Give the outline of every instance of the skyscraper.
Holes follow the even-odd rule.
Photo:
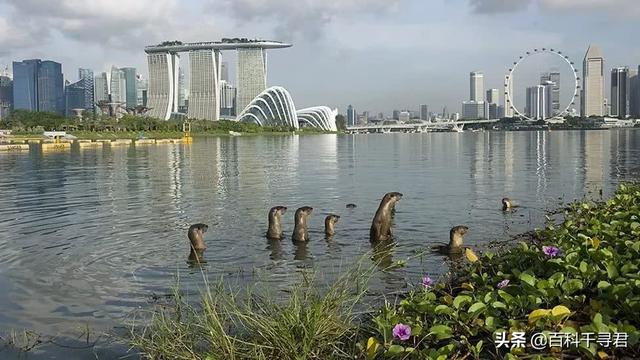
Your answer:
[[[84,108],[91,111],[95,110],[94,97],[94,74],[91,69],[79,68],[79,79],[82,81],[84,90]]]
[[[109,92],[108,87],[107,72],[103,72],[94,78],[94,106],[101,102],[109,102]]]
[[[14,108],[32,111],[47,111],[62,114],[64,109],[64,96],[62,68],[61,64],[53,61],[35,59],[18,62],[13,62],[13,82]]]
[[[221,115],[228,116],[235,116],[236,88],[224,80],[221,80],[221,89],[220,94],[221,92],[220,99],[221,97],[220,106]]]
[[[114,66],[112,66],[110,74],[109,91],[110,97],[110,101],[116,103],[126,104],[126,80],[124,72],[120,69]]]
[[[8,116],[13,106],[13,83],[12,79],[8,76],[0,75],[0,120],[1,120]]]
[[[149,83],[147,93],[149,112],[150,116],[164,120],[168,120],[173,112],[177,112],[178,96],[179,54],[175,53],[148,53]]]
[[[485,113],[488,119],[496,119],[500,117],[498,110],[499,106],[499,89],[490,89],[486,91],[486,100]]]
[[[228,63],[226,62],[222,62],[221,67],[221,80],[229,82],[229,74]]]
[[[178,108],[182,108],[186,107],[186,88],[185,75],[184,71],[182,67],[179,68],[178,83]]]
[[[130,67],[120,68],[124,76],[125,84],[125,96],[124,96],[127,109],[128,108],[134,108],[137,104],[137,89],[136,68]]]
[[[75,113],[74,109],[81,109],[86,110],[85,97],[85,85],[83,79],[81,79],[74,83],[66,82],[65,87],[65,116],[73,116]]]
[[[420,119],[423,120],[427,120],[429,119],[428,112],[428,105],[424,104],[423,104],[421,105],[420,106]]]
[[[540,85],[550,86],[547,90],[548,92],[547,97],[550,101],[547,111],[547,118],[555,116],[561,112],[560,105],[560,73],[556,71],[541,74],[540,81]]]
[[[585,55],[583,63],[583,81],[581,95],[581,114],[583,117],[596,116],[604,116],[604,59],[600,48],[594,45],[590,45]]]
[[[503,104],[504,112],[503,116],[511,119],[514,115],[513,104],[512,105],[513,93],[513,83],[510,78],[509,75],[505,75],[504,86],[504,99]]]
[[[476,72],[470,72],[470,101],[483,101],[484,91],[484,76],[482,72]]]
[[[136,77],[137,102],[137,106],[145,106],[146,108],[146,94],[148,86],[148,83],[146,79],[142,78],[142,76],[138,75]]]
[[[354,126],[356,123],[357,119],[356,115],[356,111],[353,107],[352,105],[348,105],[347,110],[347,125],[350,126]]]
[[[547,101],[548,99],[546,93],[547,87],[542,85],[537,85],[532,87],[528,87],[526,90],[526,108],[527,116],[537,120],[542,120],[546,119],[547,109],[548,104]]]
[[[267,54],[265,48],[237,48],[237,55],[238,62],[237,71],[237,105],[236,110],[238,114],[257,96],[266,89],[267,81]]]
[[[630,90],[629,94],[629,101],[630,115],[635,118],[640,118],[640,67],[637,69],[629,69]]]
[[[216,50],[205,49],[203,50],[194,50],[189,52],[189,57],[191,73],[190,88],[189,95],[188,118],[192,119],[209,120],[215,121],[219,120],[220,112],[220,92],[221,88],[220,83],[220,60],[221,56],[220,51]]]
[[[611,111],[610,115],[614,117],[626,118],[629,113],[629,95],[630,91],[629,74],[629,69],[626,67],[613,68],[611,72]]]

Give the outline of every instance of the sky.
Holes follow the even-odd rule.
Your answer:
[[[108,70],[113,64],[119,67],[134,66],[145,77],[147,70],[144,46],[168,40],[209,41],[227,37],[263,38],[290,42],[294,47],[269,51],[268,56],[268,85],[281,85],[289,90],[297,108],[318,105],[337,107],[343,112],[350,103],[359,111],[384,112],[388,114],[394,109],[418,110],[420,104],[428,104],[431,111],[440,111],[444,105],[452,112],[460,111],[461,102],[469,97],[469,71],[485,72],[485,88],[502,88],[503,78],[510,64],[526,51],[538,47],[559,48],[574,61],[580,71],[584,54],[590,43],[598,44],[604,51],[606,71],[618,66],[637,67],[640,63],[639,0],[0,0],[0,67],[10,66],[11,61],[32,58],[50,59],[62,63],[66,79],[76,81],[78,67],[88,67],[97,72]],[[546,71],[544,62],[531,58],[527,63],[531,73]],[[225,51],[222,56],[233,63],[235,56]],[[189,61],[185,53],[181,61]]]

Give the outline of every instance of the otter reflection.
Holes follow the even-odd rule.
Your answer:
[[[270,252],[269,258],[274,261],[279,261],[284,259],[284,252],[282,247],[282,243],[280,240],[268,239],[268,243],[267,248]]]
[[[198,223],[190,226],[188,232],[188,237],[190,241],[190,252],[188,258],[188,262],[191,264],[196,264],[205,263],[204,256],[203,256],[206,249],[206,245],[204,241],[204,233],[206,233],[208,229],[208,225],[202,223]]]

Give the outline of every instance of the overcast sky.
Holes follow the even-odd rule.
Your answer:
[[[433,111],[446,105],[450,111],[460,111],[460,102],[468,97],[468,72],[476,70],[485,71],[485,88],[500,87],[508,65],[526,50],[543,46],[561,49],[573,59],[580,69],[588,43],[598,43],[604,51],[607,71],[614,66],[637,66],[640,62],[640,0],[0,0],[0,65],[27,58],[51,59],[62,63],[66,79],[77,80],[77,67],[88,67],[97,72],[107,70],[111,65],[136,67],[146,77],[147,69],[143,46],[167,40],[196,41],[218,40],[222,37],[264,38],[292,42],[293,48],[269,51],[269,85],[281,85],[289,90],[298,108],[315,105],[339,107],[342,113],[350,102],[359,110],[382,111],[388,114],[392,109],[418,109],[418,104],[427,103]]]

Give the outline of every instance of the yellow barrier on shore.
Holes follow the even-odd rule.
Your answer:
[[[130,145],[132,144],[132,140],[130,139],[117,139],[111,142],[111,144],[112,146],[117,145]]]
[[[11,151],[9,152],[18,151],[28,151],[30,147],[29,146],[28,144],[1,144],[0,147],[0,151]]]
[[[39,144],[44,140],[40,139],[26,139],[27,143],[32,144]]]
[[[97,139],[94,141],[98,143],[110,145],[111,144],[111,140],[109,139]]]
[[[135,140],[134,145],[148,145],[157,143],[153,140],[155,139],[137,139],[139,140]]]
[[[169,144],[171,142],[170,139],[156,139],[155,142],[157,144]]]
[[[42,150],[45,151],[63,151],[70,150],[71,146],[71,143],[67,142],[62,142],[52,143],[46,142],[48,143],[42,143]]]
[[[78,144],[81,149],[84,148],[94,148],[103,147],[103,143],[101,142],[93,142],[90,140],[78,140]]]

